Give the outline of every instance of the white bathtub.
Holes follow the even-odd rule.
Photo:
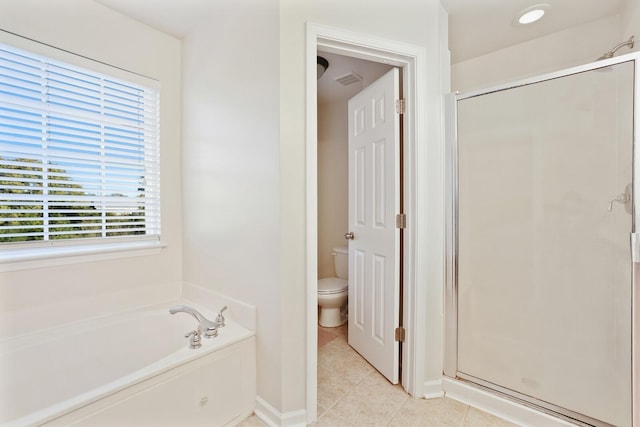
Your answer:
[[[170,306],[180,304],[192,305],[210,319],[215,318],[215,314],[187,301],[178,301],[152,308],[51,329],[0,341],[0,425],[5,426],[198,426],[231,426],[252,413],[255,401],[255,338],[253,332],[229,320],[214,339],[202,339],[202,347],[195,350],[188,348],[189,340],[183,336],[197,326],[195,319],[186,313],[168,314]]]

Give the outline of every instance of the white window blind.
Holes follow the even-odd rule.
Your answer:
[[[28,241],[46,241],[85,242],[89,239],[114,240],[160,238],[159,129],[159,94],[157,90],[5,45],[0,43],[0,245]]]

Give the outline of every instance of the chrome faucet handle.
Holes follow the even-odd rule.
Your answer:
[[[218,327],[224,327],[225,325],[225,318],[222,313],[229,307],[225,306],[220,310],[220,311],[217,316],[216,321]]]
[[[205,329],[204,334],[205,338],[212,338],[217,337],[218,333],[218,325],[212,324],[214,325],[210,325]]]
[[[196,329],[185,334],[185,338],[189,338],[190,336],[190,348],[192,349],[196,349],[201,347],[201,331],[198,329]]]

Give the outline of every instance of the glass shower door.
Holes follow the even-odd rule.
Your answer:
[[[630,427],[632,414],[631,352],[632,338],[632,274],[630,254],[630,234],[632,230],[632,190],[634,61],[458,100],[457,320],[457,376],[591,424]]]

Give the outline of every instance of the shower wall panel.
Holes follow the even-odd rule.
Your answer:
[[[632,230],[631,203],[624,204],[625,187],[632,182],[633,100],[633,62],[597,71],[591,71],[458,101],[458,373],[537,400],[551,408],[560,408],[620,427],[631,425],[631,272],[629,234]]]

